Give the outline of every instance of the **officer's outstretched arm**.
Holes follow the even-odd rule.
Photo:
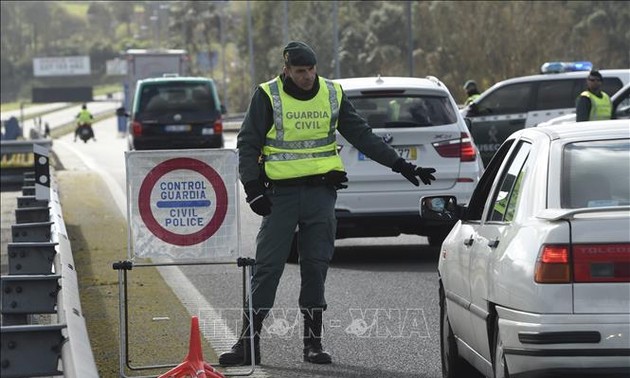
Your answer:
[[[419,186],[419,182],[417,177],[419,177],[424,185],[431,185],[431,181],[435,181],[435,177],[432,175],[437,171],[433,168],[425,168],[419,167],[414,164],[409,162],[402,158],[399,158],[392,167],[392,171],[399,173],[416,186]]]

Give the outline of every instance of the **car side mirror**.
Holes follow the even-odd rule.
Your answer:
[[[457,204],[457,200],[455,196],[425,196],[420,199],[419,206],[420,215],[422,219],[450,223],[454,223],[463,218],[466,208]]]
[[[226,105],[221,104],[220,107],[221,114],[227,114],[227,110],[225,106]]]
[[[116,109],[116,116],[121,117],[129,117],[129,114],[124,107],[121,107]]]

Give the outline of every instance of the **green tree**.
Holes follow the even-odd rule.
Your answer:
[[[545,61],[591,60],[597,68],[630,68],[630,33],[626,30],[630,20],[630,8],[620,1],[514,1],[508,2],[486,1],[465,2],[449,1],[411,2],[413,49],[408,52],[407,17],[408,3],[403,1],[338,1],[338,27],[340,70],[343,77],[375,75],[408,75],[408,54],[413,53],[414,76],[434,75],[443,80],[457,98],[464,100],[463,81],[474,78],[483,89],[510,77],[536,73]],[[281,52],[284,41],[284,3],[280,1],[222,2],[194,1],[125,1],[89,2],[89,15],[69,14],[68,2],[53,1],[43,2],[1,1],[0,7],[2,98],[25,90],[15,88],[32,83],[32,58],[39,56],[52,56],[94,54],[91,65],[100,73],[105,61],[124,49],[154,47],[157,40],[166,48],[183,48],[189,51],[194,68],[197,52],[220,51],[219,62],[225,62],[226,89],[232,111],[244,111],[252,92],[252,84],[268,80],[280,73],[282,63]],[[287,2],[288,39],[302,40],[310,44],[318,53],[318,70],[322,76],[333,77],[335,58],[333,28],[333,3],[328,1]],[[251,11],[255,79],[250,77],[249,36],[246,10],[249,3]],[[156,35],[157,25],[149,18],[159,12],[161,23],[169,20],[169,32]],[[192,72],[198,74],[211,74],[223,86],[223,65],[208,73]],[[114,29],[116,23],[126,26],[118,35]]]
[[[567,7],[574,12],[574,22],[569,41],[573,49],[573,55],[578,59],[591,60],[597,68],[626,68],[630,66],[630,55],[627,50],[630,45],[630,33],[627,28],[630,23],[630,9],[624,2],[614,1],[603,1],[587,2],[580,1],[576,2],[567,2]]]
[[[132,38],[133,34],[132,32],[131,25],[135,8],[135,2],[131,1],[116,1],[109,3],[111,13],[119,23],[125,24],[126,34],[126,38]]]
[[[379,74],[393,76],[399,76],[406,72],[405,68],[407,60],[401,58],[407,55],[407,30],[403,4],[400,2],[386,2],[377,8],[373,9],[370,13],[367,23],[370,26],[366,38],[366,42],[364,46],[364,51],[365,62],[367,70],[366,74],[373,75]]]
[[[97,1],[91,1],[87,11],[87,18],[89,29],[97,34],[93,36],[93,38],[102,39],[108,39],[108,36],[112,36],[114,28],[112,24],[113,18],[109,8],[106,3]]]

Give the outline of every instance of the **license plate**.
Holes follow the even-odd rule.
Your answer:
[[[165,127],[165,131],[168,132],[186,132],[191,130],[191,126],[189,125],[166,125]]]
[[[416,160],[417,158],[417,151],[416,147],[412,146],[401,146],[397,147],[394,147],[394,148],[400,156],[406,160]],[[359,152],[358,155],[358,160],[362,161],[371,160],[366,156],[363,153]]]

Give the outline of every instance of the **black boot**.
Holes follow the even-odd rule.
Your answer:
[[[317,364],[330,364],[332,360],[331,356],[328,352],[324,351],[321,343],[322,337],[322,330],[323,324],[322,320],[323,316],[323,309],[310,309],[308,310],[303,310],[304,318],[304,347],[303,354],[305,362],[309,362]]]
[[[232,347],[230,351],[222,353],[219,357],[219,364],[224,366],[241,365],[251,365],[251,359],[250,337],[249,328],[249,319],[246,312],[243,315],[243,324],[239,339],[236,344]],[[262,328],[262,324],[266,314],[258,313],[254,312],[253,324],[254,328],[254,348],[255,364],[257,365],[261,363],[260,348],[260,335]]]

